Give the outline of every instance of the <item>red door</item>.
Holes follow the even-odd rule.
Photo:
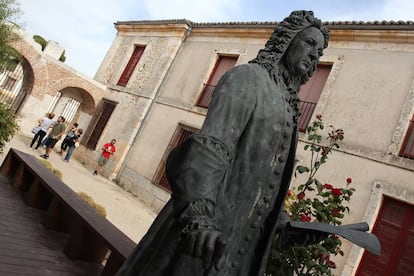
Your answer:
[[[380,275],[387,276],[395,275],[402,276],[410,276],[414,275],[414,206],[409,204],[385,197],[375,225],[373,231],[379,239],[381,244],[381,256],[376,256],[365,251],[356,274],[366,276]]]

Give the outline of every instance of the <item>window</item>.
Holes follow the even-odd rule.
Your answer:
[[[200,107],[208,108],[210,102],[213,94],[214,89],[222,76],[228,71],[235,66],[236,62],[237,62],[238,56],[226,56],[220,55],[217,60],[213,70],[209,78],[208,82],[204,84],[203,90],[199,99],[196,105]]]
[[[331,70],[332,65],[319,64],[317,69],[309,80],[301,88],[298,95],[300,101],[299,105],[301,114],[298,121],[298,127],[300,132],[305,132],[313,113],[327,79]]]
[[[152,182],[153,183],[166,189],[169,191],[171,191],[170,185],[166,176],[165,165],[166,167],[166,161],[170,152],[176,147],[184,142],[188,138],[194,134],[198,129],[179,123],[169,143],[160,163],[154,175]]]
[[[414,117],[409,121],[409,125],[399,154],[402,157],[411,158],[409,159],[414,159]]]
[[[365,251],[360,262],[356,275],[413,275],[414,271],[414,206],[388,197],[384,197],[379,213],[372,231],[378,238],[381,244],[381,255],[377,256]]]
[[[117,84],[117,85],[122,86],[126,86],[140,59],[145,48],[144,46],[138,46],[136,45],[128,63],[123,72]]]
[[[110,117],[111,116],[116,105],[116,103],[104,99],[103,102],[102,110],[99,116],[99,118],[93,130],[86,143],[86,146],[91,149],[95,150],[99,139],[100,138],[105,127]]]
[[[6,79],[1,86],[4,89],[10,91],[12,91],[15,85],[17,80],[16,79],[9,76],[8,75]]]

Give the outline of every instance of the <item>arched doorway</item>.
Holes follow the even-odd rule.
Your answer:
[[[91,119],[93,112],[95,109],[95,104],[93,99],[91,95],[86,91],[80,88],[76,87],[67,87],[57,92],[49,106],[47,112],[54,112],[58,116],[63,116],[65,119],[65,124],[68,126],[73,125],[75,122],[79,124],[79,127],[84,128],[88,125]]]
[[[21,107],[26,95],[30,93],[33,87],[33,83],[34,77],[33,71],[28,62],[24,58],[20,59],[21,60],[16,59],[13,66],[9,68],[4,72],[0,74],[0,102],[4,103],[12,110],[17,113]]]

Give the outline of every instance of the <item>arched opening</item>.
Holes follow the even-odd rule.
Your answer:
[[[21,107],[26,95],[30,93],[33,87],[34,75],[33,71],[26,59],[22,58],[20,60],[16,59],[14,65],[9,68],[4,72],[0,74],[0,102],[4,103],[12,110],[17,113]]]
[[[62,116],[66,119],[65,124],[69,126],[73,125],[75,122],[78,123],[80,128],[86,128],[89,124],[93,114],[95,110],[95,103],[91,95],[86,91],[80,88],[76,87],[67,87],[57,92],[49,106],[47,112],[54,112],[58,116]]]

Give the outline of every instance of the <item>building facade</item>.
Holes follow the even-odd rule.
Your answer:
[[[412,233],[414,225],[408,223],[414,211],[414,188],[412,184],[414,173],[412,121],[414,104],[414,24],[410,22],[329,22],[325,24],[331,29],[331,41],[322,58],[317,72],[311,82],[303,87],[300,93],[302,116],[300,120],[301,129],[299,150],[297,154],[298,162],[309,162],[309,155],[302,149],[306,143],[306,136],[303,132],[307,125],[317,114],[321,114],[325,122],[345,130],[345,139],[340,149],[334,153],[318,177],[324,181],[341,185],[350,176],[353,180],[353,185],[357,190],[350,203],[350,212],[344,223],[366,221],[382,235],[391,235],[389,243],[382,246],[394,254],[401,254],[390,249],[393,242],[407,244],[404,253],[413,256],[414,237]],[[169,198],[169,189],[164,170],[165,159],[171,149],[201,127],[208,108],[208,103],[215,85],[222,74],[234,66],[245,63],[254,58],[273,30],[274,23],[194,23],[184,20],[116,22],[117,35],[94,79],[108,86],[108,93],[122,111],[114,120],[121,123],[109,126],[126,141],[124,152],[114,171],[116,182],[158,211]],[[345,256],[337,259],[338,271],[344,275],[351,275],[360,272],[387,268],[391,261],[400,272],[407,266],[414,270],[412,262],[399,257],[397,261],[380,259],[373,265],[366,265],[373,262],[361,249],[344,241]],[[388,219],[396,217],[391,213],[406,214],[397,221]],[[302,183],[300,178],[293,181],[293,185]]]
[[[72,122],[78,121],[86,130],[81,147],[75,151],[75,157],[88,166],[94,166],[102,144],[113,138],[117,139],[117,152],[106,167],[104,174],[135,195],[153,209],[160,210],[170,196],[164,170],[165,159],[171,149],[200,128],[207,112],[209,101],[219,78],[230,68],[250,61],[264,45],[274,28],[276,22],[236,23],[196,23],[185,20],[163,20],[159,21],[132,21],[115,23],[117,34],[93,80],[89,79],[42,53],[28,39],[13,46],[23,54],[29,78],[27,93],[18,111],[22,119],[22,129],[30,130],[35,120],[46,112],[64,113],[68,105],[74,109]],[[372,229],[382,238],[386,237],[383,248],[387,254],[375,259],[356,246],[344,241],[345,255],[336,259],[338,275],[352,275],[364,272],[374,276],[380,271],[411,273],[414,269],[414,189],[412,182],[414,178],[414,22],[325,22],[331,33],[331,39],[315,75],[300,91],[302,114],[299,125],[301,130],[297,155],[298,164],[309,162],[309,154],[302,149],[307,142],[304,129],[320,113],[325,122],[345,130],[345,140],[318,175],[319,180],[341,186],[349,176],[353,179],[352,186],[357,189],[350,203],[350,212],[343,223],[367,221]],[[301,184],[302,179],[294,178],[292,185]]]

